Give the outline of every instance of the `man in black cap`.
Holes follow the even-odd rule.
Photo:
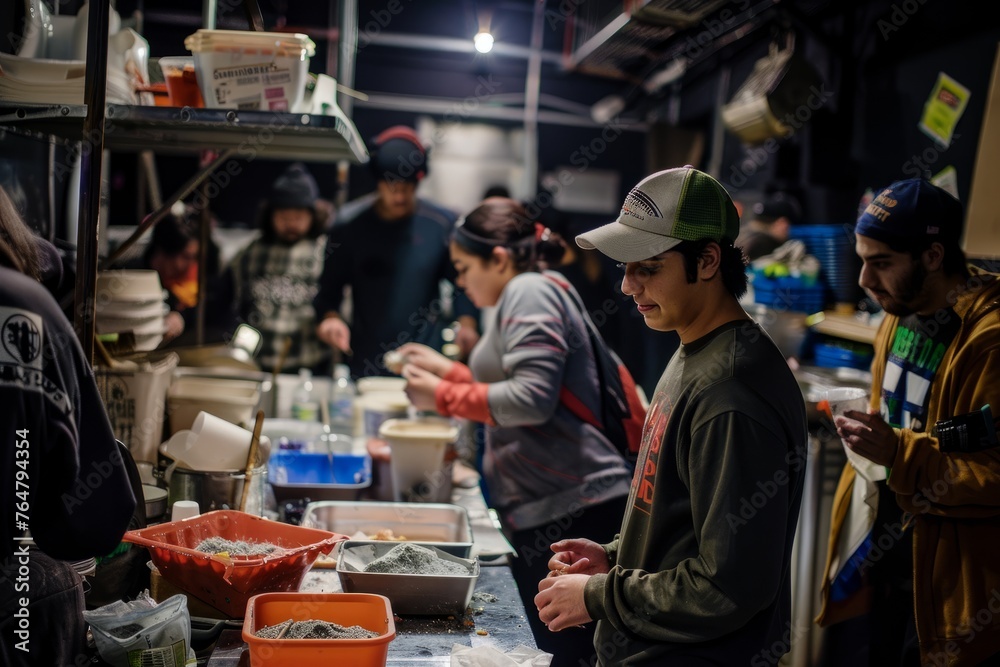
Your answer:
[[[323,268],[323,252],[326,240],[325,232],[328,216],[320,200],[318,184],[303,164],[297,163],[290,166],[274,183],[267,199],[263,203],[259,217],[261,235],[234,258],[227,273],[237,319],[256,328],[262,333],[262,347],[258,360],[263,370],[272,370],[278,362],[286,338],[290,337],[292,342],[284,364],[284,369],[308,368],[317,373],[328,373],[329,349],[318,341],[315,330],[316,316],[311,303],[317,292],[317,283]]]
[[[455,340],[463,354],[467,354],[478,340],[477,311],[460,290],[455,292],[452,312],[447,312],[439,291],[441,279],[453,281],[455,275],[447,250],[456,215],[417,196],[417,186],[428,172],[427,151],[412,128],[394,125],[381,133],[373,140],[371,165],[378,186],[370,204],[347,215],[342,210],[330,232],[324,268],[314,306],[321,321],[316,330],[320,340],[350,355],[351,372],[357,377],[389,374],[382,361],[383,354],[407,342],[420,342],[440,350],[443,329],[453,318],[461,324]],[[349,326],[342,315],[344,288],[351,287],[352,316]]]
[[[867,655],[857,656],[872,665],[946,665],[957,667],[1000,664],[1000,570],[997,552],[1000,542],[1000,454],[993,415],[1000,409],[1000,286],[997,276],[967,263],[960,244],[964,210],[957,199],[925,179],[909,179],[893,183],[878,194],[857,221],[855,248],[863,263],[859,283],[887,314],[876,336],[869,410],[834,417],[843,445],[878,466],[857,470],[845,464],[834,502],[819,624],[830,625],[870,612],[863,625],[871,638]],[[847,631],[842,625],[830,635]]]
[[[737,239],[736,246],[742,248],[750,262],[771,253],[788,240],[791,227],[799,220],[801,214],[798,202],[789,194],[777,192],[767,196],[765,200],[754,205],[751,209],[753,216],[747,223]]]

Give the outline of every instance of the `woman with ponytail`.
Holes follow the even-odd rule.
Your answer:
[[[493,307],[483,315],[484,333],[470,355],[468,367],[423,346],[410,343],[401,347],[408,394],[415,407],[485,424],[483,471],[492,506],[499,512],[506,536],[518,552],[511,565],[537,644],[555,657],[551,665],[593,664],[593,624],[571,632],[550,633],[538,618],[533,600],[538,591],[538,582],[546,576],[551,542],[583,532],[599,543],[610,542],[621,523],[633,468],[601,431],[578,417],[581,406],[566,404],[564,387],[572,388],[573,399],[595,415],[600,414],[602,392],[580,297],[566,279],[547,267],[557,266],[567,246],[559,236],[527,216],[524,206],[510,198],[494,197],[486,199],[457,226],[451,237],[450,256],[457,273],[457,283],[477,308]]]

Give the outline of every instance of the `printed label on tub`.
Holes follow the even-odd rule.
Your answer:
[[[273,111],[289,111],[289,103],[285,96],[285,88],[280,87],[266,88],[262,92],[267,102],[268,110]]]
[[[255,110],[262,108],[262,97],[268,99],[267,109],[272,110],[287,110],[289,106],[287,99],[277,99],[286,97],[286,91],[280,86],[292,84],[292,72],[286,68],[280,68],[274,63],[260,63],[217,68],[213,70],[213,87],[216,103],[221,106]]]

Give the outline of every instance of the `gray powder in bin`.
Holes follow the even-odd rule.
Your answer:
[[[451,561],[440,559],[436,553],[425,547],[408,543],[404,543],[393,548],[388,552],[365,566],[364,571],[371,573],[413,574],[440,575],[470,575],[468,567],[462,564]]]
[[[261,556],[269,554],[281,548],[271,543],[263,542],[232,541],[219,537],[211,537],[204,540],[194,547],[195,550],[212,554],[226,552],[231,556]]]
[[[346,627],[335,623],[318,620],[306,620],[292,623],[282,639],[367,639],[379,637],[379,633],[369,630],[357,625]],[[256,637],[266,639],[275,639],[289,621],[279,624],[262,628],[255,633]]]

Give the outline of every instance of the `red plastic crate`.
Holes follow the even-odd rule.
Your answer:
[[[251,667],[327,667],[331,665],[343,665],[353,667],[380,667],[386,664],[389,644],[396,634],[390,600],[382,595],[350,593],[266,593],[252,597],[248,603],[242,634],[249,647]],[[359,625],[366,629],[379,633],[378,637],[366,639],[265,639],[253,636],[259,629],[287,621],[321,620],[346,626]]]
[[[309,569],[320,553],[329,554],[338,542],[348,539],[345,535],[272,521],[234,510],[217,510],[195,517],[126,532],[122,540],[147,547],[155,565],[164,579],[234,618],[244,617],[248,599],[259,593],[279,591],[297,591]],[[236,556],[228,558],[197,551],[193,548],[209,537],[275,544],[282,548],[265,556]]]

